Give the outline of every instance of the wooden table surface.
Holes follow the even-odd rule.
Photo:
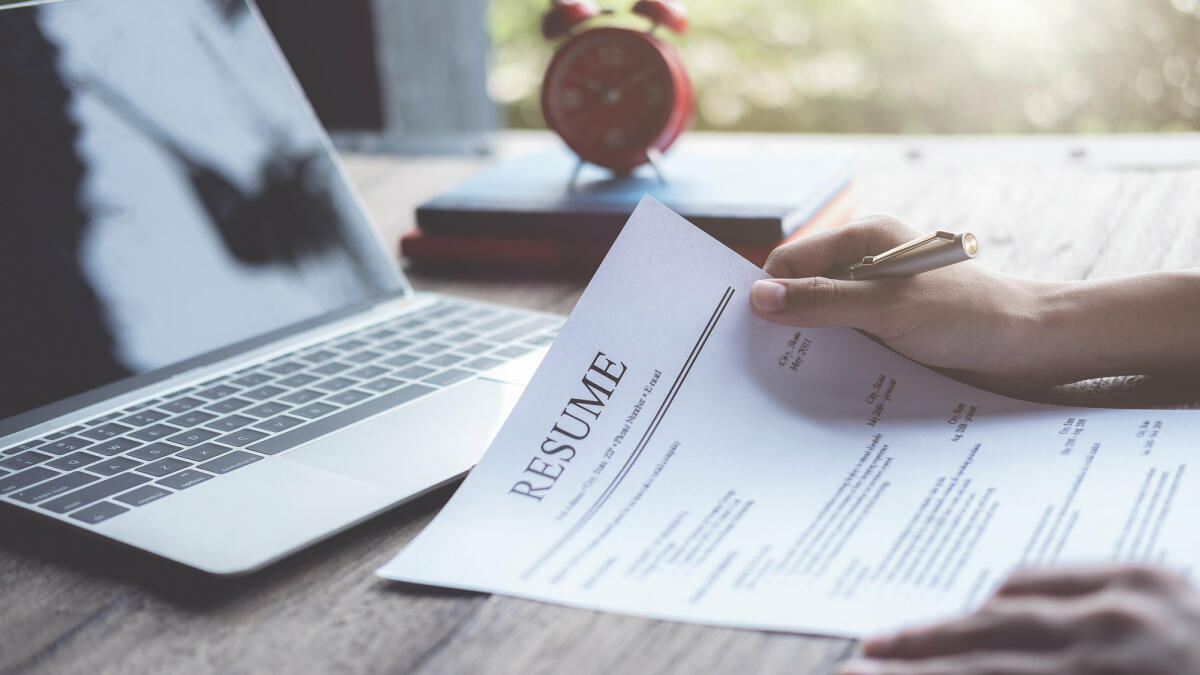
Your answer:
[[[372,572],[424,527],[454,490],[452,486],[396,509],[249,577],[217,580],[5,509],[0,515],[0,673],[522,673],[827,673],[856,646],[848,640],[706,627],[585,611],[498,596],[412,587],[377,579]],[[997,139],[845,138],[772,138],[770,142],[851,147],[862,152],[856,192],[860,213],[884,211],[899,215],[919,230],[968,229],[979,235],[985,247],[981,263],[1015,274],[1042,278],[1079,279],[1194,266],[1200,257],[1200,168],[1200,140],[1195,136],[1166,137]],[[349,156],[345,163],[390,247],[412,223],[413,207],[483,166],[487,158]],[[567,314],[582,291],[582,282],[510,278],[461,280],[414,275],[416,287]],[[1180,382],[1127,377],[1039,393],[1041,400],[1089,405],[1197,407],[1197,395]],[[548,141],[544,136],[509,135],[500,141],[501,154]],[[741,142],[745,139],[708,137],[695,142]]]

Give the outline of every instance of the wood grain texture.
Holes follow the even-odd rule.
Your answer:
[[[446,488],[403,506],[252,576],[220,581],[7,509],[0,511],[0,673],[523,673],[827,673],[855,647],[847,640],[716,628],[598,613],[497,596],[455,592],[381,581],[372,572],[425,526],[454,489]],[[900,215],[918,229],[971,229],[986,245],[983,263],[1010,273],[1049,279],[1081,279],[1191,266],[1200,258],[1200,171],[1184,168],[1154,170],[1072,166],[1059,162],[1010,162],[989,168],[985,150],[951,161],[905,160],[899,142],[875,144],[864,154],[857,192],[861,213],[883,211]],[[395,158],[355,156],[345,162],[391,250],[412,223],[413,207],[483,166],[481,158]],[[581,282],[546,279],[414,277],[419,288],[567,313],[583,290]],[[1181,383],[1143,378],[1116,378],[1045,391],[1041,400],[1098,405],[1199,407],[1195,392]],[[1154,142],[1141,150],[1153,158]]]

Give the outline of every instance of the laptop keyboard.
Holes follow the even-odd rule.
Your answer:
[[[92,419],[19,445],[0,450],[0,495],[13,503],[68,516],[87,524],[96,524],[256,462],[464,380],[552,343],[563,319],[445,299],[431,307],[358,330]]]

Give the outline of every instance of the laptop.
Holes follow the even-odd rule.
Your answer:
[[[0,440],[0,508],[23,510],[212,574],[229,575],[251,571],[463,475],[481,456],[555,336],[563,317],[413,291],[374,229],[340,167],[322,129],[255,7],[244,0],[70,0],[0,8]]]

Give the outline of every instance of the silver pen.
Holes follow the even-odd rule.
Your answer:
[[[865,257],[859,262],[850,266],[840,278],[854,280],[863,280],[894,276],[908,276],[950,265],[976,257],[980,248],[977,238],[969,232],[958,233],[938,231],[905,243],[879,254]]]

